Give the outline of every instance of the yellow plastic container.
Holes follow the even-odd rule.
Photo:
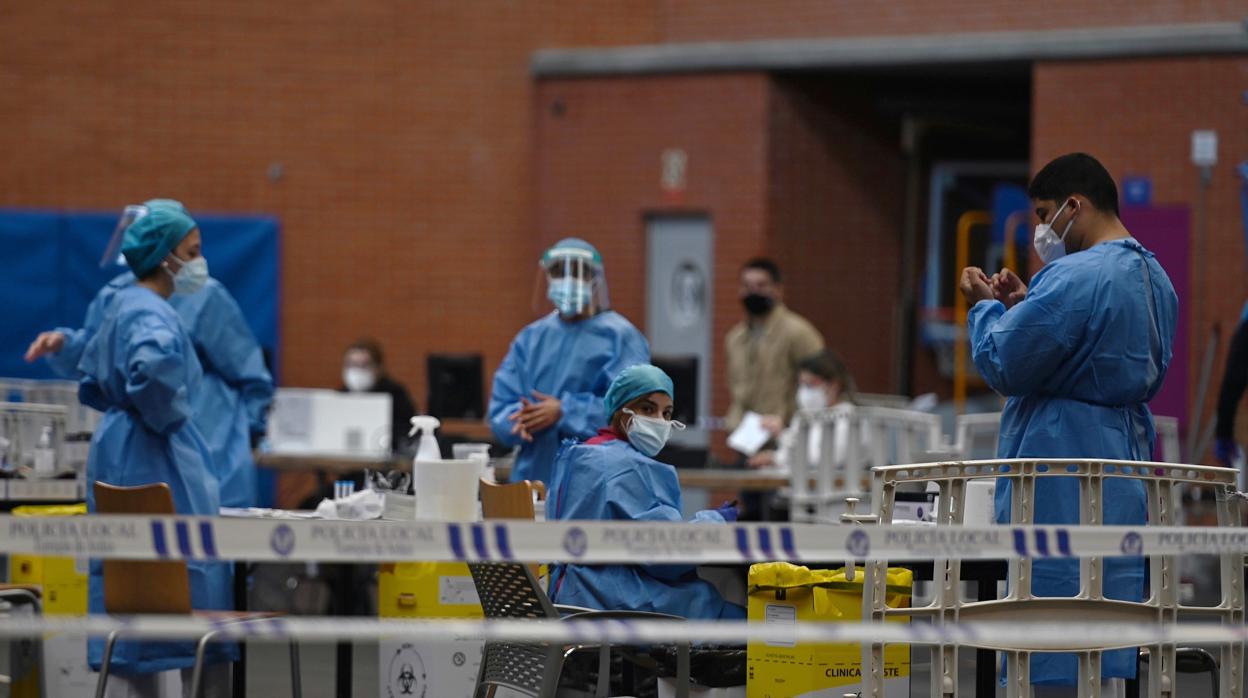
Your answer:
[[[854,582],[846,581],[844,570],[814,570],[784,562],[753,564],[749,576],[748,618],[750,623],[795,625],[802,622],[841,622],[861,620],[863,587],[861,567]],[[861,648],[855,644],[827,644],[784,642],[750,642],[747,647],[747,698],[797,698],[803,696],[838,696],[861,691]],[[888,698],[909,696],[910,657],[908,645],[886,645],[885,650],[885,687]],[[909,607],[913,584],[912,570],[891,567],[887,574],[887,606],[894,608]],[[908,622],[908,618],[895,618],[888,622]]]
[[[88,560],[68,557],[46,557],[23,555],[12,555],[9,559],[9,578],[12,583],[34,585],[41,587],[43,612],[48,615],[85,615],[87,611],[88,579]],[[69,506],[23,506],[13,509],[14,516],[52,516],[83,515],[87,513],[85,504]]]

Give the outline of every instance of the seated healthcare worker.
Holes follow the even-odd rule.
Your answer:
[[[590,439],[599,428],[606,426],[609,413],[603,411],[603,398],[611,381],[623,368],[651,360],[647,340],[624,316],[610,310],[602,256],[586,241],[568,237],[547,250],[540,259],[536,292],[544,283],[547,297],[556,310],[523,328],[513,341],[494,377],[487,417],[494,435],[506,447],[518,447],[510,481],[537,480],[550,485],[551,467],[563,439]]]
[[[664,447],[672,428],[685,428],[672,420],[673,382],[661,369],[647,363],[627,367],[611,384],[604,399],[610,425],[584,444],[565,443],[555,463],[547,506],[548,520],[683,521],[681,493],[675,468],[652,458]],[[745,619],[745,608],[725,601],[712,584],[699,578],[693,564],[638,564],[634,565],[557,565],[552,568],[550,597],[556,603],[606,610],[631,610],[663,613],[695,619]],[[727,504],[715,511],[699,511],[693,518],[694,525],[736,521],[735,504]]]
[[[190,294],[176,293],[168,299],[178,313],[190,335],[204,371],[203,386],[193,401],[194,420],[210,447],[212,467],[220,483],[222,507],[248,507],[257,505],[256,467],[251,448],[267,432],[267,415],[274,396],[274,383],[260,347],[235,299],[219,281],[209,277],[200,292]],[[137,279],[129,270],[108,281],[88,307],[82,329],[60,328],[40,334],[25,355],[28,362],[45,355],[54,373],[67,378],[79,378],[77,366],[84,348],[109,314],[117,291],[132,286]],[[152,199],[137,207],[127,207],[130,217],[123,217],[123,224],[155,207],[170,207],[184,214],[186,210],[180,202],[170,199]],[[114,264],[116,249],[112,244],[101,264]]]
[[[845,403],[852,403],[855,390],[854,381],[842,359],[831,350],[825,349],[799,362],[798,387],[796,395],[796,403],[800,411],[817,412]],[[778,439],[778,449],[764,449],[748,459],[747,464],[750,468],[790,467],[793,459],[792,451],[797,445],[796,419],[786,427],[779,415],[769,415],[762,418],[762,426]],[[843,461],[848,443],[848,422],[839,422],[835,437],[834,459]],[[810,462],[817,462],[821,456],[822,430],[811,430],[808,448]]]
[[[94,434],[87,464],[88,481],[127,486],[164,482],[169,486],[177,514],[215,516],[219,508],[219,483],[209,467],[211,452],[191,418],[192,406],[202,385],[202,368],[181,318],[167,301],[174,291],[188,295],[199,291],[208,279],[206,262],[200,254],[200,234],[193,219],[172,207],[154,207],[125,229],[122,251],[138,281],[115,292],[110,312],[83,351],[78,370],[81,375],[79,394],[82,403],[105,412]],[[120,641],[114,649],[109,696],[159,696],[157,671],[184,669],[184,685],[194,660],[194,642]],[[193,607],[202,610],[232,610],[232,576],[227,563],[187,562]],[[229,689],[229,667],[220,663],[237,657],[234,645],[214,644],[209,650],[208,695],[225,695]],[[94,615],[105,612],[102,564],[93,560],[89,581],[89,609]],[[94,669],[102,661],[103,638],[89,640],[88,659]],[[95,512],[94,489],[87,489],[88,509]]]

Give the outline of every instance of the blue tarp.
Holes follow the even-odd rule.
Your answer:
[[[99,262],[117,220],[119,213],[64,212],[0,210],[0,242],[5,252],[0,258],[0,307],[4,308],[4,322],[0,322],[0,377],[55,378],[44,362],[28,364],[22,359],[27,346],[39,332],[59,326],[79,327],[94,295],[110,279],[126,269],[112,264],[100,269]],[[260,216],[203,215],[192,212],[203,233],[203,247],[213,275],[233,293],[257,338],[276,361],[279,355],[279,224],[276,218]]]

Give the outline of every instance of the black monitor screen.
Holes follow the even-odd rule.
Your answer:
[[[652,363],[667,373],[673,380],[675,392],[674,399],[674,419],[690,426],[697,425],[698,411],[697,404],[699,385],[698,387],[699,361],[697,355],[669,356],[652,356]]]
[[[483,399],[483,360],[480,354],[430,354],[427,360],[428,390],[428,414],[440,418],[480,420],[484,418]]]

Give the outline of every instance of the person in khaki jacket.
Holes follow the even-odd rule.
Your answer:
[[[810,322],[785,307],[779,267],[771,259],[757,258],[746,263],[741,270],[740,296],[747,318],[732,328],[725,338],[729,383],[732,401],[726,420],[729,429],[735,429],[746,412],[754,411],[779,426],[774,433],[779,433],[797,410],[795,400],[800,362],[824,349],[824,339]]]

